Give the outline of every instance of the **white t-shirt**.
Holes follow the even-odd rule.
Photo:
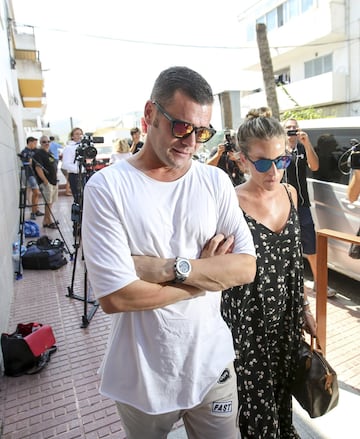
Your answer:
[[[77,160],[75,159],[76,157],[76,149],[78,148],[79,144],[71,140],[67,144],[63,151],[62,158],[62,168],[70,173],[75,173],[75,174],[79,173],[79,164]]]
[[[180,256],[192,259],[198,258],[205,243],[217,233],[235,234],[235,253],[255,254],[251,234],[240,210],[234,190],[228,177],[223,171],[215,167],[195,162],[184,176],[173,182],[162,182],[152,179],[132,166],[125,159],[105,169],[92,176],[85,186],[82,231],[82,241],[90,282],[97,299],[124,287],[138,279],[131,255],[145,255],[169,258]],[[129,404],[147,413],[156,414],[193,407],[199,403],[214,384],[223,370],[234,358],[232,336],[220,313],[221,292],[208,292],[203,296],[183,301],[155,310],[128,312],[114,314],[107,349],[101,370],[101,393],[115,400]]]

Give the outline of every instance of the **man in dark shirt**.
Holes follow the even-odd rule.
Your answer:
[[[319,159],[314,149],[306,132],[302,131],[295,119],[289,119],[284,122],[284,128],[288,135],[288,149],[292,156],[292,160],[287,170],[287,181],[296,188],[298,196],[298,213],[301,230],[301,236],[303,251],[309,263],[313,276],[314,282],[313,289],[316,293],[316,278],[317,274],[316,259],[316,237],[314,224],[310,208],[310,203],[307,185],[307,169],[309,168],[313,171],[319,170]],[[337,292],[329,287],[328,290],[328,297],[334,296]]]
[[[39,216],[43,216],[45,213],[40,212],[38,208],[38,204],[40,193],[38,184],[36,178],[35,174],[32,167],[32,159],[37,149],[37,145],[38,139],[31,136],[26,139],[27,146],[22,150],[20,154],[22,162],[24,167],[27,184],[28,188],[30,188],[32,193],[31,200],[31,210],[32,210],[30,218],[31,220],[35,220]]]
[[[56,160],[51,153],[49,153],[50,142],[48,136],[42,136],[40,139],[40,144],[41,148],[36,151],[33,158],[33,166],[37,175],[37,180],[46,203],[45,208],[45,214],[43,224],[43,226],[54,229],[57,228],[57,224],[52,221],[51,208],[53,204],[57,199],[58,195],[57,174]]]

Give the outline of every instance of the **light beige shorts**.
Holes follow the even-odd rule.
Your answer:
[[[49,204],[52,204],[57,201],[58,197],[58,185],[53,185],[49,183],[46,185],[42,183],[40,186],[41,191],[45,201]]]
[[[239,430],[237,426],[238,399],[237,394],[237,382],[233,364],[230,364],[222,373],[217,381],[199,405],[185,410],[181,410],[157,415],[153,415],[145,413],[127,404],[116,402],[117,408],[128,439],[165,439],[175,423],[182,418],[184,423],[188,439],[235,439],[239,437]]]

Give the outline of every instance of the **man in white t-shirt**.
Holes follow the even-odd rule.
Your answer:
[[[187,67],[172,67],[162,72],[155,82],[150,99],[145,103],[144,118],[148,128],[145,144],[137,154],[93,175],[85,186],[82,231],[83,248],[91,286],[103,310],[113,318],[107,349],[101,369],[101,393],[115,400],[128,439],[157,439],[167,436],[175,422],[182,418],[189,438],[232,439],[237,437],[236,418],[238,405],[235,373],[233,367],[234,352],[231,334],[220,314],[221,289],[253,281],[256,265],[254,245],[236,198],[231,182],[223,170],[191,160],[202,143],[208,141],[216,131],[210,125],[214,97],[211,88],[202,76]]]

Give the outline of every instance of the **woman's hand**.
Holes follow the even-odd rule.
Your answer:
[[[304,326],[304,330],[308,333],[315,337],[316,337],[317,329],[317,324],[313,315],[310,310],[310,308],[308,305],[305,307],[304,314],[304,321],[305,319]]]

